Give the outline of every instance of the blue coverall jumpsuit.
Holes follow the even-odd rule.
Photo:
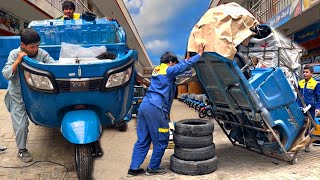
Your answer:
[[[162,158],[169,141],[169,115],[172,103],[176,90],[175,77],[190,69],[194,63],[195,63],[200,59],[200,55],[198,54],[187,60],[183,60],[173,66],[169,66],[163,62],[152,71],[151,83],[145,96],[139,108],[137,124],[137,133],[138,139],[134,146],[130,168],[130,169],[137,170],[143,162],[148,152],[151,142],[153,145],[153,151],[149,166],[150,169],[159,169]]]
[[[19,73],[18,68],[14,74],[12,70],[12,65],[17,58],[20,51],[21,51],[20,47],[13,50],[9,54],[7,62],[2,70],[3,75],[9,82],[7,94],[5,96],[5,103],[8,110],[11,114],[12,121],[14,132],[16,136],[16,142],[19,149],[26,149],[26,144],[28,131],[28,127],[29,123],[27,114],[24,103],[22,97]],[[36,56],[31,58],[39,62],[47,63],[51,63],[55,62],[53,58],[45,51],[39,48]]]
[[[315,109],[320,109],[320,88],[318,83],[315,79],[311,78],[307,81],[304,79],[299,81],[299,86],[298,88],[303,98],[306,105],[307,107],[310,103],[311,107],[309,110],[310,113],[313,119],[315,118]],[[300,100],[298,97],[298,101],[297,101],[300,107],[302,107],[302,105]]]

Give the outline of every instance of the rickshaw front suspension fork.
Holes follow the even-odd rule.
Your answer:
[[[100,157],[104,154],[103,153],[101,149],[99,141],[94,141],[96,142],[93,142],[90,144],[91,146],[92,157]]]

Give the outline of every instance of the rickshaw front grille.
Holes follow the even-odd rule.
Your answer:
[[[56,79],[56,82],[58,86],[60,92],[71,92],[90,91],[99,91],[102,83],[103,83],[103,78],[85,78],[87,79],[83,80],[72,81],[72,79]],[[75,87],[71,85],[73,84],[71,83],[76,82],[80,85],[76,87]],[[81,82],[85,82],[86,83],[81,83]],[[82,85],[83,84],[85,85]]]

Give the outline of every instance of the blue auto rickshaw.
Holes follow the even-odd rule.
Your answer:
[[[305,119],[296,101],[296,98],[281,68],[263,68],[249,69],[248,64],[244,62],[244,57],[237,53],[234,60],[230,60],[214,52],[203,53],[202,58],[195,66],[198,77],[204,88],[212,104],[212,108],[213,116],[233,145],[235,145],[258,152],[262,154],[294,162],[297,153],[293,153],[289,152],[292,145],[305,123]]]
[[[100,18],[93,21],[79,20],[54,20],[32,21],[29,26],[37,31],[41,38],[41,42],[40,47],[45,50],[56,60],[58,61],[62,42],[80,45],[85,48],[99,46],[105,46],[108,52],[111,52],[116,55],[116,59],[89,60],[85,58],[74,57],[66,64],[55,63],[51,64],[45,64],[37,62],[27,57],[25,57],[19,68],[23,98],[28,116],[33,123],[50,128],[60,128],[62,135],[71,143],[75,145],[75,155],[77,172],[79,179],[91,179],[93,162],[93,156],[101,156],[102,152],[99,145],[99,138],[104,127],[117,126],[121,132],[127,130],[127,121],[131,119],[123,120],[129,110],[131,103],[135,78],[134,67],[134,63],[137,58],[137,51],[128,49],[126,42],[125,32],[116,21],[110,21],[104,18]],[[15,44],[15,48],[19,46],[20,40],[18,37],[11,37],[11,44]]]

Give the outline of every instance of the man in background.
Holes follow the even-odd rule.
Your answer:
[[[75,13],[75,4],[71,1],[65,1],[64,3],[63,1],[62,7],[63,13],[64,15],[56,19],[67,20],[69,20],[74,19],[72,20],[77,20],[81,18],[81,15],[79,13]]]
[[[303,70],[303,79],[299,81],[299,85],[298,88],[301,94],[306,105],[306,106],[310,105],[311,106],[309,110],[310,113],[313,119],[314,119],[317,114],[317,116],[319,115],[320,103],[320,86],[318,82],[312,77],[313,71],[313,67],[308,65],[306,65]],[[306,153],[311,151],[309,146],[306,146],[305,149]],[[298,103],[301,108],[302,104],[298,97]],[[309,134],[309,130],[307,130],[307,134]]]

